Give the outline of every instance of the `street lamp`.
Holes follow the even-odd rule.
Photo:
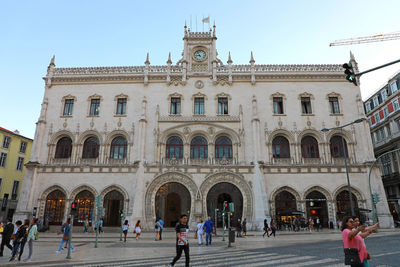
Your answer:
[[[354,207],[351,190],[349,175],[347,161],[347,155],[346,151],[347,151],[345,146],[343,134],[343,128],[354,124],[363,122],[366,119],[364,118],[359,118],[354,121],[341,126],[329,128],[324,128],[320,131],[327,132],[331,130],[340,129],[341,135],[342,144],[343,154],[346,172],[347,180],[348,192],[350,201],[351,215],[354,216],[355,216]]]

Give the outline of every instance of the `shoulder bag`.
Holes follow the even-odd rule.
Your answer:
[[[358,249],[354,248],[344,248],[345,260],[345,265],[354,265],[361,264],[361,261],[360,261]]]

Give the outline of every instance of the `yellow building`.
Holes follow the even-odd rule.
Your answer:
[[[7,218],[12,218],[17,206],[20,191],[25,173],[26,167],[23,165],[28,162],[30,158],[33,140],[19,134],[18,131],[13,132],[1,127],[0,128],[0,201],[1,205],[0,212],[0,221],[3,221]]]

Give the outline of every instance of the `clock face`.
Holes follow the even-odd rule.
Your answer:
[[[206,54],[204,50],[198,50],[194,52],[194,59],[198,61],[202,61],[206,58]]]

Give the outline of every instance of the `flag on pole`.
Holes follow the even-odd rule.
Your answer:
[[[202,19],[202,22],[205,23],[210,23],[210,17],[209,16],[207,17]]]

